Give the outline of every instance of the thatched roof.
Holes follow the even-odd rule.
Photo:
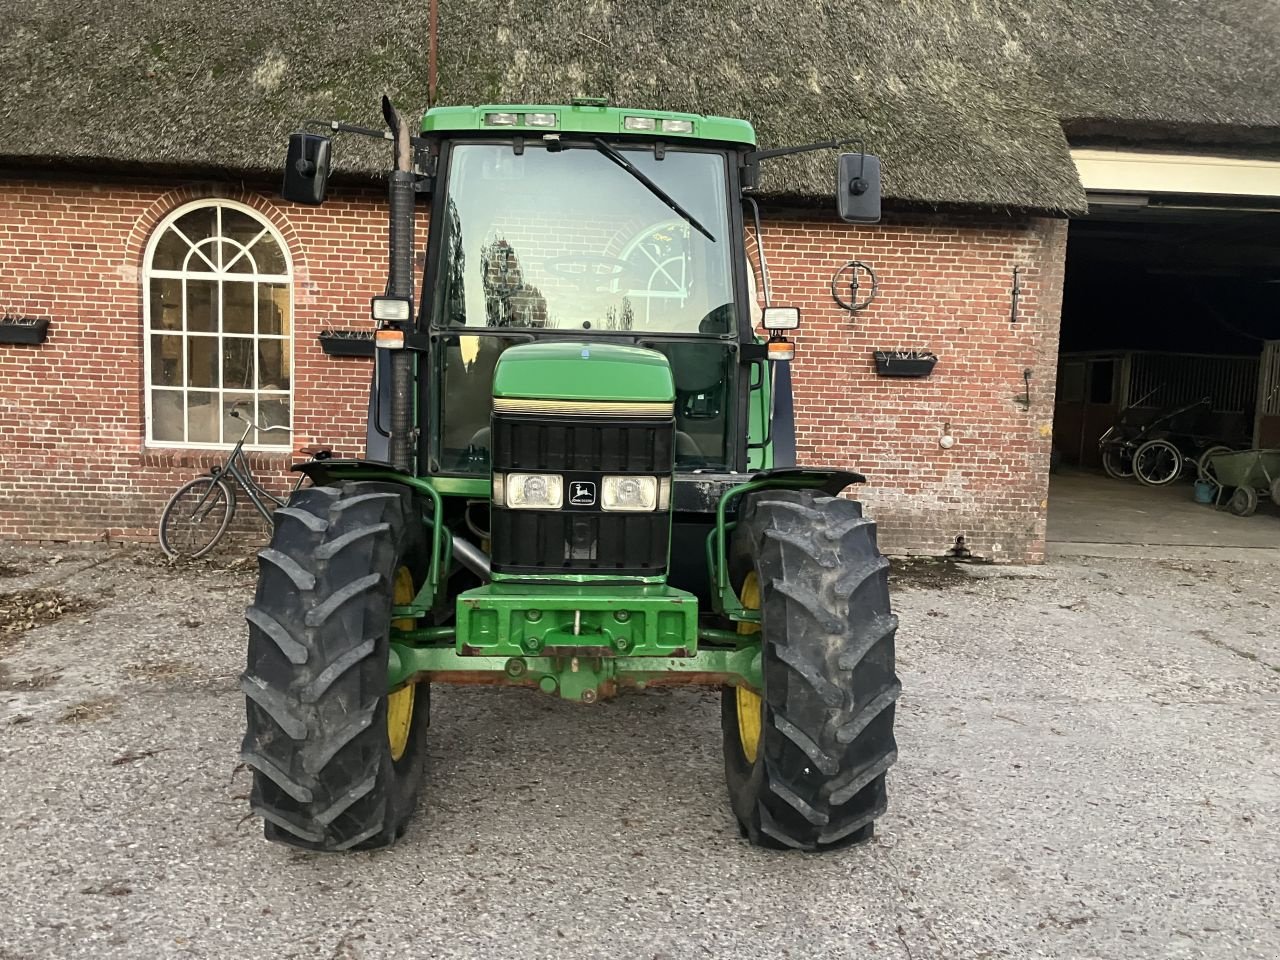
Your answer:
[[[1084,205],[1062,124],[1073,136],[1280,142],[1280,17],[1275,0],[965,0],[868,0],[855,4],[825,0],[650,0],[649,4],[613,0],[440,0],[440,93],[442,102],[564,101],[575,95],[607,95],[616,103],[745,117],[756,125],[762,145],[781,145],[856,131],[884,158],[886,194],[911,203],[1073,211]],[[376,124],[378,95],[387,90],[408,112],[420,112],[426,101],[426,1],[367,0],[363,3],[207,0],[198,6],[175,0],[34,0],[11,7],[0,42],[0,162],[274,171],[281,162],[283,135],[305,117],[335,117]],[[832,160],[821,155],[773,162],[765,186],[775,196],[823,196],[830,190]],[[348,168],[376,171],[381,157],[342,145]]]
[[[1052,108],[1074,140],[1099,136],[1129,140],[1200,141],[1225,145],[1256,142],[1280,144],[1280,4],[1273,0],[1126,0],[1119,2],[1040,3],[1035,4],[1040,15],[1028,14],[1024,34],[1033,51]],[[1070,6],[1066,30],[1052,17],[1052,11]]]

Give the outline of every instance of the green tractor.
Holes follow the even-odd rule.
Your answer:
[[[269,839],[312,850],[371,849],[393,844],[407,829],[424,771],[431,683],[520,685],[589,706],[628,687],[691,684],[720,686],[726,778],[733,812],[749,842],[768,847],[823,851],[866,840],[886,806],[886,771],[894,761],[895,620],[874,524],[841,491],[864,478],[845,470],[796,467],[789,366],[799,311],[771,304],[767,264],[756,254],[765,306],[759,309],[746,229],[761,160],[853,141],[760,151],[750,125],[740,120],[611,107],[602,102],[431,108],[416,134],[384,98],[388,133],[335,123],[290,137],[283,195],[296,203],[324,201],[334,131],[391,140],[389,276],[385,296],[373,298],[376,354],[365,459],[317,459],[297,466],[310,478],[277,513],[248,619],[247,724],[241,757],[254,773],[251,803]],[[838,212],[849,222],[879,218],[879,161],[858,151],[839,155],[836,180]],[[422,295],[415,295],[415,207],[431,204]]]

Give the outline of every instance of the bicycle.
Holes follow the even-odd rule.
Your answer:
[[[159,544],[165,555],[172,559],[197,559],[212,550],[225,534],[235,513],[236,503],[234,483],[238,483],[266,522],[273,524],[272,508],[285,506],[288,498],[277,497],[265,489],[254,476],[243,448],[250,432],[288,431],[288,426],[259,425],[237,404],[229,411],[230,415],[245,422],[245,431],[221,466],[214,466],[208,475],[196,478],[183,485],[172,495],[161,514],[159,530]],[[330,451],[320,450],[312,453],[313,459],[325,459]],[[295,492],[306,478],[301,472],[290,493]]]
[[[1156,487],[1172,483],[1181,476],[1186,465],[1197,466],[1197,456],[1213,441],[1196,428],[1211,406],[1211,398],[1207,396],[1183,406],[1161,410],[1141,424],[1132,423],[1129,418],[1135,404],[1122,410],[1117,423],[1102,434],[1098,441],[1104,471],[1115,480],[1135,476],[1144,485]],[[1153,390],[1137,403],[1143,402],[1157,391]],[[1196,455],[1189,454],[1187,450],[1194,450]]]

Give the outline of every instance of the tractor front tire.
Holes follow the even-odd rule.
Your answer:
[[[746,607],[760,606],[763,694],[726,687],[721,700],[726,772],[732,806],[743,833],[753,845],[814,851],[829,850],[868,840],[887,803],[886,772],[898,755],[893,731],[895,704],[902,688],[895,674],[896,619],[890,611],[886,560],[877,549],[874,523],[862,517],[859,503],[804,491],[763,491],[744,496],[731,552],[731,574]]]
[[[423,523],[409,490],[394,483],[356,482],[300,489],[276,513],[270,546],[259,553],[260,573],[255,601],[245,613],[249,624],[248,664],[242,679],[248,720],[240,758],[253,772],[251,811],[263,819],[267,839],[319,852],[390,846],[401,836],[412,813],[424,769],[429,706],[427,685],[388,692],[388,660],[393,601],[407,602],[425,567]]]

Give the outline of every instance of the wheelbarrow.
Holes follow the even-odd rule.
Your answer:
[[[1260,494],[1269,496],[1274,503],[1280,506],[1280,449],[1256,449],[1215,455],[1210,458],[1208,473],[1220,485],[1215,505],[1220,505],[1225,491],[1229,488],[1235,488],[1227,506],[1236,516],[1250,516],[1256,511]]]

